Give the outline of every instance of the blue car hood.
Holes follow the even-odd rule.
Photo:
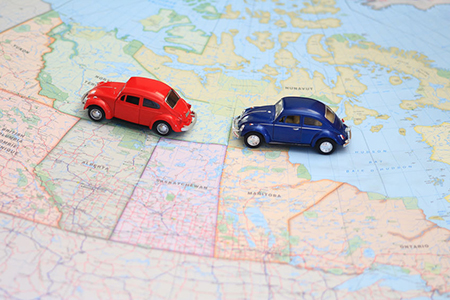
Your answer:
[[[239,126],[245,123],[253,123],[272,122],[274,117],[275,110],[275,106],[273,105],[270,105],[266,106],[261,106],[249,108],[245,110],[241,116],[239,123]]]

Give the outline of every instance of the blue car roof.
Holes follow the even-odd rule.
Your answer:
[[[304,114],[324,116],[325,112],[325,105],[321,102],[310,98],[300,97],[284,97],[283,102],[284,112],[296,112]]]

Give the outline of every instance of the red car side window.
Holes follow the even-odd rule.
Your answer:
[[[128,95],[126,99],[126,102],[129,103],[136,105],[139,105],[139,99],[140,99],[139,97],[131,96]]]

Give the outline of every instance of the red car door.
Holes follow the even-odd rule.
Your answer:
[[[148,126],[155,121],[160,120],[159,115],[163,113],[164,109],[160,104],[155,101],[149,100],[151,99],[144,98],[141,106],[140,107],[139,116],[140,124]]]
[[[131,122],[135,123],[139,123],[139,103],[141,102],[141,98],[136,96],[130,95],[121,95],[120,99],[116,100],[114,117]]]

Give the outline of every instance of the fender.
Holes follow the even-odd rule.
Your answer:
[[[245,124],[244,130],[242,131],[241,136],[245,136],[248,132],[256,132],[262,134],[264,138],[266,143],[270,143],[271,141],[271,136],[268,132],[266,127],[261,125],[262,124],[257,124],[253,125]]]
[[[181,125],[173,116],[169,115],[162,114],[157,117],[159,118],[150,121],[149,128],[152,128],[155,122],[162,121],[164,121],[168,123],[171,127],[174,132],[181,132]]]
[[[336,138],[337,134],[333,132],[326,130],[328,131],[324,131],[314,137],[311,143],[311,147],[315,147],[316,143],[321,139],[326,138],[330,139],[336,142],[336,144],[341,145],[343,145],[344,141],[341,140]]]
[[[110,119],[114,116],[113,115],[111,111],[110,106],[105,103],[105,101],[100,98],[91,98],[89,97],[86,102],[84,109],[86,109],[90,106],[95,105],[100,107],[104,110],[106,119]]]

